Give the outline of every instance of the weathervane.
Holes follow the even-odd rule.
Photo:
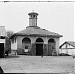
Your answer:
[[[33,10],[32,10],[33,12],[35,11]]]

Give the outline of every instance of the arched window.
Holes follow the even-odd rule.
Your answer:
[[[43,42],[43,39],[42,38],[38,38],[37,37],[36,42]]]
[[[48,40],[48,55],[53,55],[54,51],[56,50],[55,47],[55,40],[52,38]]]
[[[48,42],[55,43],[55,40],[52,38],[48,40]]]
[[[25,37],[25,39],[24,37],[22,41],[24,52],[29,52],[31,41],[28,37]]]
[[[22,43],[31,43],[31,40],[27,37],[25,37],[22,41]]]

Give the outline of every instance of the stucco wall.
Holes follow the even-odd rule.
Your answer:
[[[74,51],[73,55],[75,56],[75,48],[74,50],[73,53]]]
[[[17,36],[17,54],[20,54],[24,52],[23,48],[22,47],[22,41],[23,37]]]
[[[55,45],[55,48],[56,48],[57,54],[59,53],[59,38],[53,38],[53,37],[37,37],[37,36],[17,36],[17,43],[11,44],[12,45],[12,50],[14,48],[18,50],[18,54],[23,53],[24,50],[22,46],[22,40],[23,40],[23,38],[28,37],[31,40],[31,50],[33,50],[33,52],[31,51],[31,53],[30,53],[31,55],[36,55],[35,53],[36,53],[36,47],[33,47],[33,44],[35,44],[35,42],[37,38],[42,38],[44,42],[44,47],[43,47],[44,55],[48,55],[48,41],[50,38],[53,38],[55,40],[56,43]],[[34,49],[35,49],[35,52]],[[14,46],[15,46],[15,47]],[[17,48],[16,48],[17,47]]]
[[[14,44],[11,40],[11,50],[17,50],[17,37],[16,39],[16,43],[14,40]]]
[[[56,47],[57,55],[59,54],[59,39],[57,38],[55,38],[56,43]]]

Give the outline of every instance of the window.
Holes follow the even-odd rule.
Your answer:
[[[28,49],[28,46],[25,46],[25,49]]]
[[[14,39],[14,40],[16,44],[16,36]]]
[[[5,39],[5,37],[3,36],[0,37],[1,39]]]
[[[33,18],[35,18],[35,15],[33,15]]]
[[[32,14],[31,17],[32,19]]]
[[[52,45],[52,49],[55,49],[54,45],[53,47]]]
[[[12,45],[14,42],[14,37],[12,40]]]
[[[28,52],[28,46],[25,46],[24,52]]]

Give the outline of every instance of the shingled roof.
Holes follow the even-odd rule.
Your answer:
[[[41,28],[37,26],[27,26],[29,27],[25,27],[27,28],[23,30],[12,35],[11,38],[15,36],[16,35],[33,35],[38,36],[36,35],[41,36],[51,36],[58,37],[62,37],[62,35],[60,35],[57,33],[51,32],[47,30]]]

